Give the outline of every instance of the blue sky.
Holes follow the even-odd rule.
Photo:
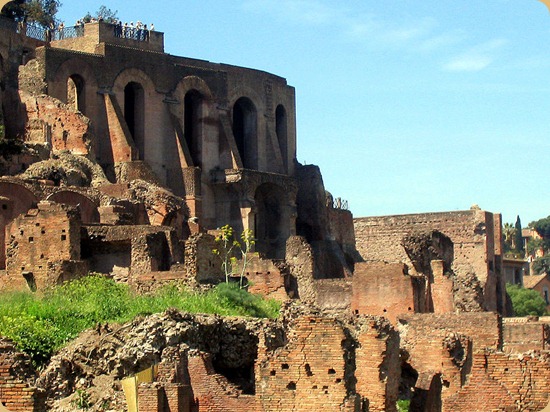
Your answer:
[[[171,54],[261,69],[285,77],[296,89],[297,109],[298,161],[321,166],[326,188],[335,196],[348,200],[354,217],[439,211],[465,210],[475,203],[485,210],[502,213],[505,222],[514,222],[518,213],[525,227],[529,221],[550,215],[550,191],[544,188],[550,174],[550,12],[539,0],[338,0],[199,0],[154,2],[141,0],[108,3],[103,1],[71,2],[66,0],[58,15],[68,26],[88,12],[95,13],[102,4],[116,12],[123,21],[142,21],[165,33],[165,50]]]

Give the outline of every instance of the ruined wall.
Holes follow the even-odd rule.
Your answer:
[[[35,377],[36,373],[28,356],[16,350],[15,346],[10,342],[0,339],[0,403],[12,412],[41,412],[46,411],[38,391],[28,382]]]
[[[24,91],[20,91],[21,102],[25,105],[27,118],[26,125],[25,141],[29,143],[47,144],[52,150],[57,151],[70,150],[73,154],[86,156],[93,155],[93,142],[90,130],[90,120],[80,113],[70,109],[67,105],[56,99],[46,95],[33,96]]]
[[[316,302],[316,290],[313,276],[314,268],[314,257],[311,247],[305,238],[301,236],[292,236],[287,240],[286,247],[286,259],[292,279],[295,283],[291,290],[290,297],[301,299],[304,302]]]
[[[0,281],[5,287],[19,289],[27,289],[36,290],[60,283],[68,278],[77,278],[87,273],[87,267],[80,259],[80,217],[76,209],[72,207],[48,202],[40,202],[37,209],[32,209],[25,215],[21,215],[12,222],[7,229],[6,250],[6,273],[4,281]],[[64,269],[71,269],[75,272],[66,273]],[[64,262],[71,262],[68,266]]]
[[[268,298],[272,298],[281,301],[285,301],[289,299],[286,289],[288,282],[287,276],[275,265],[275,262],[269,259],[263,259],[257,254],[251,255],[244,275],[249,282],[248,292],[260,294]],[[239,266],[236,273],[240,273]]]
[[[541,411],[549,404],[548,389],[550,382],[550,359],[547,353],[533,353],[521,355],[510,355],[499,352],[487,351],[475,355],[473,368],[467,384],[455,395],[444,401],[443,412],[484,412],[489,410],[508,411]]]
[[[263,410],[284,411],[296,410],[307,411],[315,411],[321,408],[334,411],[355,410],[342,408],[348,395],[346,378],[349,373],[342,344],[346,340],[346,336],[341,326],[335,320],[317,317],[304,317],[297,320],[285,347],[276,350],[268,348],[261,350],[256,364],[257,396]]]
[[[500,349],[502,345],[500,325],[501,321],[499,315],[492,313],[462,313],[460,314],[427,314],[405,315],[400,317],[397,327],[401,337],[401,349],[406,355],[406,362],[420,375],[433,375],[437,373],[441,374],[442,388],[442,398],[444,399],[456,393],[464,384],[471,369],[474,354],[487,348]]]
[[[82,231],[83,235],[82,244],[82,258],[89,262],[90,270],[102,273],[109,273],[120,274],[118,281],[128,281],[135,276],[152,272],[169,270],[173,263],[182,261],[183,257],[176,239],[173,235],[174,229],[170,227],[142,225],[122,226],[112,226],[99,225],[95,226],[84,226]]]
[[[188,279],[195,279],[199,283],[206,283],[210,282],[215,283],[226,280],[221,268],[222,261],[219,255],[214,254],[213,250],[217,249],[219,245],[215,241],[215,237],[209,234],[199,233],[188,238],[185,243],[185,268]]]
[[[375,263],[356,263],[353,279],[353,294],[351,308],[355,313],[384,316],[393,322],[397,319],[397,316],[401,314],[422,312],[424,308],[420,303],[425,284],[423,278],[410,276],[407,272],[405,265],[401,263],[388,264],[381,262]]]
[[[543,319],[525,317],[523,318],[504,318],[502,327],[503,343],[503,350],[508,353],[523,353],[532,350],[550,350],[550,319]]]
[[[402,245],[404,237],[420,233],[427,233],[436,230],[450,238],[454,247],[454,259],[451,268],[455,275],[455,307],[461,311],[486,310],[503,312],[505,298],[503,281],[497,269],[501,267],[501,256],[497,253],[500,249],[500,243],[495,244],[495,239],[500,239],[499,214],[495,220],[493,214],[476,209],[467,211],[361,218],[354,219],[357,249],[363,258],[368,261],[403,262],[409,266],[414,267]],[[478,298],[469,294],[476,288],[475,282],[479,282],[482,292],[482,302],[478,302]]]
[[[399,338],[397,333],[387,321],[372,317],[358,318],[357,344],[355,351],[355,362],[356,390],[363,398],[363,404],[368,406],[368,412],[389,412],[396,411],[396,406],[401,369],[399,350]]]
[[[335,311],[342,313],[348,313],[351,307],[352,297],[352,279],[320,279],[318,280],[314,280],[314,286],[316,293],[316,302],[318,306],[324,310]]]
[[[197,412],[230,412],[242,410],[243,411],[259,411],[258,402],[257,398],[251,395],[243,394],[232,385],[228,381],[225,377],[215,372],[212,365],[211,356],[203,353],[190,356],[188,360],[188,367],[193,396],[193,403]]]

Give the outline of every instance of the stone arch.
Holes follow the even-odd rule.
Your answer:
[[[290,208],[287,194],[282,187],[272,183],[264,183],[257,188],[255,194],[255,210],[254,233],[257,240],[256,246],[256,250],[269,258],[283,259],[285,254],[285,249],[286,241],[290,235]]]
[[[0,196],[9,199],[14,203],[8,215],[10,219],[13,219],[19,215],[26,212],[37,204],[39,200],[37,196],[33,192],[23,185],[18,183],[6,181],[4,182],[0,182]],[[0,206],[0,210],[7,210],[10,209],[3,206]]]
[[[131,136],[137,148],[138,148],[139,158],[143,161],[145,149],[144,150],[145,142],[145,93],[142,85],[137,82],[131,81],[124,87],[124,118],[128,127]]]
[[[279,104],[276,108],[275,113],[275,130],[281,153],[283,161],[285,172],[288,171],[288,117],[286,109],[283,104]]]
[[[239,100],[244,99],[253,105],[256,114],[255,119],[256,124],[252,138],[252,140],[248,142],[252,157],[248,159],[248,165],[241,153],[241,158],[244,168],[267,171],[267,142],[266,137],[267,133],[265,116],[266,112],[264,101],[262,97],[257,91],[250,87],[240,85],[229,98],[231,113],[231,119],[234,123],[235,106]],[[235,134],[235,129],[233,123],[233,134]],[[238,136],[234,136],[237,141]]]
[[[24,186],[20,184],[12,182],[0,182],[0,269],[5,269],[5,238],[6,226],[10,224],[15,218],[21,214],[25,213],[32,208],[35,207],[39,199],[34,193]]]
[[[81,214],[81,220],[83,224],[89,224],[100,223],[100,217],[97,204],[91,199],[89,197],[77,192],[69,190],[60,190],[47,197],[47,200],[53,201],[57,203],[65,204],[73,206],[78,206]]]
[[[202,139],[203,133],[202,129],[203,125],[203,117],[204,99],[202,94],[194,88],[185,94],[184,101],[184,135],[194,166],[202,167]]]
[[[63,62],[56,72],[53,82],[49,86],[50,95],[62,101],[70,106],[86,115],[90,114],[90,106],[97,96],[97,80],[95,72],[87,62],[79,58],[73,58]]]
[[[85,82],[81,75],[76,74],[72,74],[67,81],[67,104],[72,107],[75,111],[79,111],[83,112],[85,105]]]
[[[247,97],[241,97],[235,101],[232,107],[232,129],[236,144],[238,150],[242,161],[243,167],[247,169],[258,169],[258,112],[256,107],[252,101]]]
[[[150,110],[146,110],[149,105],[153,104],[152,99],[155,93],[155,85],[149,76],[139,69],[131,68],[120,72],[114,82],[113,90],[117,98],[131,135],[138,150],[140,160],[146,160],[152,156],[151,152],[160,142],[155,142],[149,141],[155,133],[148,128],[148,124],[153,124],[152,117],[156,111]],[[156,151],[161,149],[157,146]]]

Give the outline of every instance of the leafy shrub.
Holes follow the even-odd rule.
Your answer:
[[[161,312],[169,308],[173,308],[192,313],[207,313],[231,316],[243,316],[277,318],[281,304],[273,300],[267,300],[260,296],[251,294],[234,284],[221,284],[206,293],[197,293],[179,289],[176,285],[169,285],[150,295],[134,295],[127,285],[119,284],[110,279],[100,276],[89,276],[51,289],[40,295],[25,292],[5,293],[0,296],[0,335],[13,340],[19,349],[29,354],[37,366],[48,360],[53,353],[69,341],[77,337],[79,333],[100,323],[110,322],[121,323],[129,321],[138,315],[144,315]]]
[[[546,312],[546,302],[537,291],[523,288],[517,285],[506,284],[506,290],[512,301],[515,316],[543,316]]]
[[[534,274],[538,274],[539,275],[545,273],[550,274],[550,256],[543,256],[545,257],[540,257],[534,260],[533,263],[532,267]]]
[[[397,405],[397,411],[400,412],[408,412],[409,410],[410,404],[410,400],[398,400]]]

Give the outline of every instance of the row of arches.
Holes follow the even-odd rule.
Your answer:
[[[136,69],[127,69],[119,74],[114,83],[113,91],[117,97],[129,132],[138,151],[140,160],[147,160],[147,141],[152,138],[151,131],[147,128],[149,112],[158,113],[158,109],[152,106],[163,100],[153,101],[155,86],[146,74]],[[175,94],[182,107],[176,115],[182,123],[184,139],[194,166],[202,167],[204,160],[203,142],[208,129],[215,121],[212,117],[215,106],[214,98],[205,82],[193,76],[183,79],[184,86],[176,88]],[[261,168],[259,157],[263,156],[259,141],[261,135],[258,106],[251,97],[241,96],[236,98],[230,109],[231,130],[244,168],[257,170]],[[64,78],[65,90],[60,97],[59,88],[57,97],[62,99],[71,107],[94,120],[94,112],[88,107],[94,103],[88,100],[98,85],[92,80],[88,79],[93,72],[82,62],[72,58],[59,69],[56,83]],[[279,146],[282,170],[265,170],[273,172],[287,172],[289,161],[289,124],[287,110],[283,104],[278,104],[272,115],[274,119],[274,136]]]

